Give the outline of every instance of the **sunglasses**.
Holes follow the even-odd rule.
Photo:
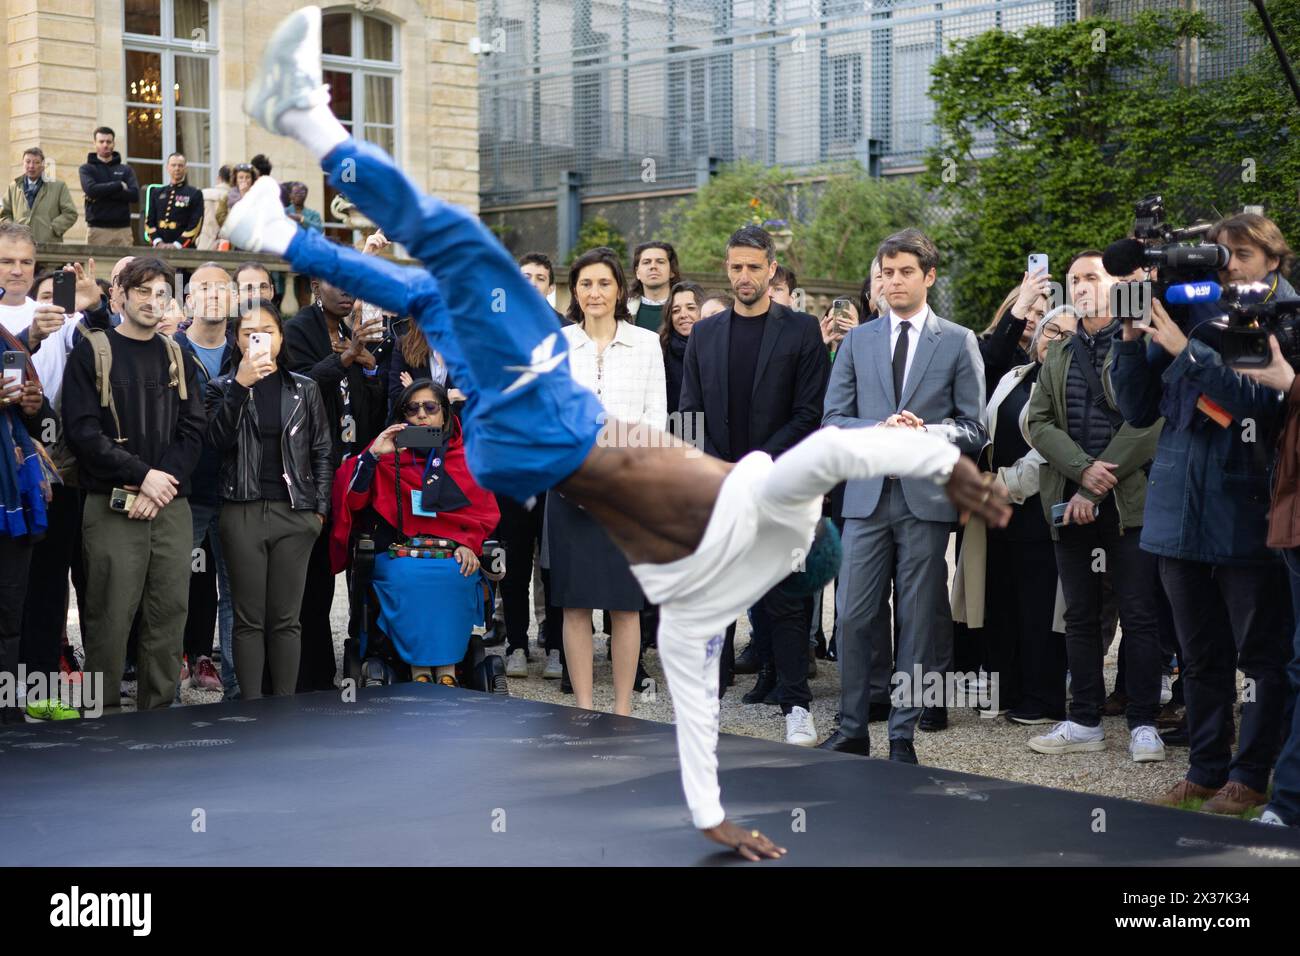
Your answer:
[[[425,401],[421,402],[407,402],[403,408],[404,414],[412,416],[418,414],[422,411],[426,414],[431,416],[442,409],[442,405],[435,401]]]
[[[1074,335],[1074,331],[1065,330],[1053,325],[1046,325],[1043,330],[1043,337],[1050,341],[1069,338]]]

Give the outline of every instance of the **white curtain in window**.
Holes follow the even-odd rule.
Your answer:
[[[177,150],[185,154],[190,163],[206,164],[211,162],[211,106],[208,86],[209,70],[209,60],[202,58],[177,56],[174,61],[175,67],[175,83],[179,86],[181,105],[203,111],[176,110],[176,138]]]

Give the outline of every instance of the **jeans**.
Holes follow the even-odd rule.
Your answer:
[[[191,500],[194,548],[202,548],[205,537],[208,542],[209,571],[216,575],[217,609],[217,624],[222,663],[220,673],[223,689],[223,701],[239,699],[240,690],[234,667],[232,639],[234,620],[233,605],[227,568],[223,555],[218,527],[221,503],[211,504],[197,503]],[[211,649],[210,625],[204,628],[208,637],[200,646],[196,643],[194,650],[202,654],[209,654]],[[202,608],[196,608],[192,593],[189,612],[191,619],[197,614],[202,615]],[[175,702],[180,703],[180,685],[178,680]],[[197,656],[189,654],[191,667],[197,663]],[[189,636],[191,620],[187,620],[187,640]]]
[[[1109,570],[1122,626],[1126,660],[1127,723],[1131,730],[1139,726],[1155,726],[1158,712],[1161,673],[1159,632],[1156,611],[1157,567],[1155,557],[1139,548],[1139,528],[1130,528],[1121,534],[1114,500],[1109,496],[1101,502],[1098,518],[1091,524],[1061,527],[1055,549],[1065,602],[1066,650],[1072,688],[1069,720],[1087,727],[1100,727],[1104,697],[1102,626],[1102,587],[1104,572]]]

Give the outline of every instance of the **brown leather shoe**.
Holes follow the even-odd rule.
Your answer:
[[[1256,791],[1237,781],[1229,781],[1211,798],[1200,808],[1206,812],[1228,815],[1240,815],[1256,807],[1264,806],[1268,801],[1267,794]]]
[[[1211,788],[1201,786],[1184,779],[1175,784],[1171,789],[1164,794],[1148,800],[1149,804],[1162,806],[1177,807],[1190,800],[1204,800],[1216,795],[1216,791]]]
[[[1108,717],[1121,716],[1125,714],[1128,702],[1127,694],[1120,690],[1114,690],[1105,700],[1103,706],[1103,715]]]

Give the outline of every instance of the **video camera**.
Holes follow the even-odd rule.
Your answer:
[[[1204,300],[1196,298],[1197,290],[1189,290],[1193,298],[1186,298],[1186,291],[1170,299],[1167,294],[1172,287],[1198,284],[1218,277],[1214,274],[1228,264],[1231,252],[1221,244],[1196,242],[1212,228],[1213,223],[1201,222],[1177,230],[1166,222],[1162,195],[1145,197],[1135,204],[1135,223],[1133,236],[1110,244],[1103,254],[1103,265],[1111,276],[1126,276],[1140,268],[1159,270],[1156,280],[1118,282],[1112,289],[1112,314],[1122,319],[1141,319],[1149,307],[1152,295],[1166,305],[1182,305]],[[1200,295],[1209,295],[1209,290],[1201,289]]]
[[[1259,368],[1272,362],[1267,336],[1276,335],[1284,358],[1300,372],[1300,299],[1265,301],[1271,289],[1262,283],[1219,286],[1216,272],[1227,266],[1231,251],[1219,244],[1189,242],[1204,235],[1212,226],[1202,222],[1183,229],[1174,229],[1165,221],[1162,196],[1150,196],[1135,204],[1134,236],[1108,245],[1103,257],[1104,268],[1112,275],[1128,275],[1138,268],[1153,268],[1159,271],[1155,280],[1118,282],[1111,290],[1112,316],[1144,321],[1153,296],[1162,302],[1176,322],[1180,317],[1177,310],[1196,304],[1220,305],[1222,312],[1208,322],[1221,332],[1216,347],[1226,365],[1233,368]]]
[[[1223,290],[1220,301],[1226,307],[1226,314],[1213,322],[1222,333],[1220,354],[1225,364],[1235,369],[1266,367],[1272,360],[1268,337],[1271,333],[1277,338],[1282,357],[1295,369],[1300,372],[1300,298],[1263,301],[1271,290],[1266,283],[1230,285]]]

